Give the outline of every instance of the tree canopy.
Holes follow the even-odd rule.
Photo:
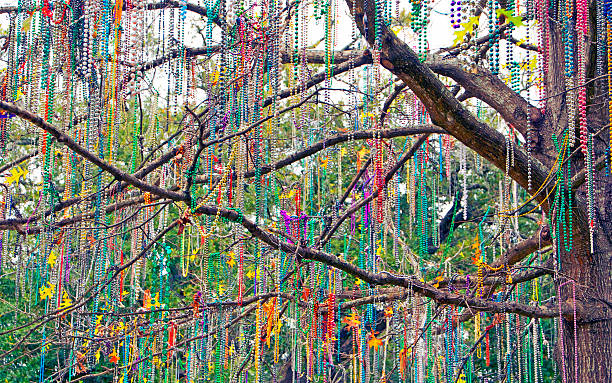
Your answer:
[[[612,108],[612,2],[608,0],[453,0],[449,1],[333,0],[147,0],[13,0],[0,8],[0,187],[0,377],[7,381],[220,382],[530,382],[612,382],[612,184],[609,179]]]

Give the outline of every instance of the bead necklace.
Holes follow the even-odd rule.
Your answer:
[[[500,35],[499,28],[500,26],[496,11],[499,5],[497,0],[488,0],[488,21],[489,43],[489,48],[487,52],[489,65],[489,68],[494,75],[499,75],[499,45]]]
[[[461,0],[452,0],[451,3],[450,14],[451,20],[450,18],[451,26],[455,29],[461,28],[460,27],[460,23],[462,19],[461,14]]]
[[[557,177],[557,184],[558,186],[554,202],[558,209],[557,228],[557,233],[563,233],[563,242],[565,250],[569,253],[572,248],[573,237],[572,210],[572,203],[571,188],[569,182],[571,182],[570,171],[570,164],[568,160],[567,166],[558,168]],[[553,133],[552,140],[559,153],[560,160],[562,160],[566,150],[567,136],[564,140],[564,147],[559,147],[556,136]]]
[[[594,252],[594,243],[595,219],[594,185],[594,169],[593,158],[595,154],[594,152],[593,135],[592,133],[588,133],[588,142],[586,163],[587,179],[587,204],[589,224],[590,244],[590,251],[592,255]]]
[[[606,9],[607,19],[607,52],[608,74],[612,73],[612,6],[610,6],[608,1],[607,11]],[[608,109],[609,113],[610,135],[610,145],[609,150],[611,161],[612,163],[612,76],[608,75]]]
[[[569,280],[559,285],[557,289],[557,299],[559,303],[559,310],[561,313],[561,289],[564,285],[568,284],[572,284],[573,319],[574,339],[574,374],[575,372],[574,382],[578,382],[578,344],[577,329],[576,306],[576,289],[574,281]],[[562,315],[560,315],[558,324],[559,328],[559,338],[561,352],[562,378],[563,383],[567,382],[565,355],[566,355],[563,332],[564,322]]]
[[[536,8],[537,12],[539,42],[539,46],[542,57],[540,61],[540,74],[539,78],[541,79],[539,86],[539,97],[541,101],[541,108],[545,110],[546,106],[546,91],[545,86],[548,73],[549,49],[550,44],[549,23],[548,25],[549,15],[549,0],[537,0]]]

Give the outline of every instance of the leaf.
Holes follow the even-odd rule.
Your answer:
[[[400,33],[402,31],[403,27],[400,25],[396,26],[391,28],[391,29],[396,35]]]
[[[6,178],[5,183],[9,185],[10,185],[15,182],[17,182],[18,183],[21,178],[25,178],[25,176],[30,172],[26,169],[24,169],[20,166],[15,167],[17,168],[12,168],[10,171],[11,175],[10,176]]]
[[[263,306],[263,310],[266,316],[266,336],[264,340],[269,348],[270,345],[271,335],[273,330],[275,323],[274,325],[275,314],[274,316],[276,305],[276,298],[267,302]]]
[[[218,286],[218,295],[221,296],[225,291],[225,285],[223,283],[219,283]]]
[[[378,351],[378,347],[382,346],[383,345],[383,341],[372,334],[370,334],[370,339],[368,340],[368,344],[369,348],[370,348],[374,347],[375,351]]]
[[[51,250],[50,255],[49,253],[47,264],[52,267],[55,265],[57,259],[57,255],[54,250]]]
[[[460,44],[464,41],[466,34],[471,33],[478,28],[479,22],[479,16],[472,16],[467,22],[459,24],[464,28],[459,30],[455,31],[454,36],[455,34],[455,39],[453,43],[455,46]]]
[[[437,276],[434,280],[434,282],[433,287],[438,288],[440,283],[444,279],[443,276]]]
[[[39,289],[40,297],[41,300],[44,300],[48,298],[53,296],[55,289],[55,285],[54,285],[49,282],[47,282],[47,286],[43,286]]]
[[[228,258],[226,262],[230,267],[234,267],[236,264],[236,257],[234,252],[232,251],[231,250],[228,254]]]
[[[31,26],[32,19],[33,17],[33,12],[31,15],[26,18],[23,22],[22,29],[23,32],[27,32],[30,30]]]
[[[217,70],[212,73],[211,72],[210,78],[212,81],[212,85],[216,85],[219,79],[220,72]]]
[[[72,301],[65,290],[64,289],[62,296],[62,300],[59,306],[59,309],[63,311],[63,310],[67,310],[72,305]]]
[[[284,193],[279,196],[279,199],[286,199],[293,198],[295,194],[295,190],[293,189],[287,193]]]
[[[155,308],[159,308],[161,307],[161,303],[159,301],[159,293],[156,293],[153,299],[152,300],[152,304]]]
[[[406,364],[408,353],[410,353],[411,349],[410,348],[407,352],[406,348],[402,348],[399,355],[400,361],[399,370],[400,368],[400,373],[403,377],[404,376],[404,372],[406,368]]]
[[[387,318],[388,318],[392,317],[393,313],[393,308],[392,306],[388,306],[385,310],[384,312],[384,316]]]
[[[22,99],[25,99],[25,95],[23,93],[21,88],[20,87],[17,91],[17,95],[15,99],[15,101],[18,101]]]
[[[284,320],[280,319],[276,321],[276,324],[274,328],[274,333],[278,336],[282,327],[283,321]]]
[[[119,360],[119,358],[116,349],[113,349],[113,351],[109,356],[109,361],[114,364],[117,364]]]
[[[200,250],[200,248],[196,248],[198,249],[193,249],[192,253],[190,257],[190,261],[194,261],[196,257],[197,253],[198,254]]]
[[[321,162],[321,167],[324,167],[322,168],[327,169],[328,161],[329,161],[329,157],[326,157],[320,160]]]
[[[85,355],[79,352],[77,352],[77,360],[76,373],[78,374],[86,372],[86,370],[85,366],[83,362],[85,359]]]
[[[511,23],[517,27],[521,26],[525,26],[525,25],[522,21],[522,17],[520,16],[514,16],[512,15],[512,11],[507,10],[502,8],[502,9],[495,10],[498,17],[504,16],[505,20],[509,23]]]
[[[98,315],[96,320],[95,325],[94,334],[100,334],[101,330],[102,332],[102,327],[101,323],[103,315]]]
[[[361,323],[356,312],[354,312],[349,316],[343,318],[342,323],[348,324],[346,325],[350,328],[352,328],[357,329]]]
[[[246,275],[249,279],[253,279],[255,277],[256,273],[254,270],[251,270],[247,272]]]
[[[363,147],[358,153],[358,158],[362,159],[363,157],[364,159],[365,155],[369,153],[369,150],[365,147]]]
[[[143,306],[145,310],[149,310],[151,307],[151,294],[149,289],[146,289],[144,292],[143,302]]]
[[[528,68],[530,72],[535,72],[535,70],[537,66],[537,59],[535,56],[531,58],[529,64],[528,63]],[[538,222],[539,224],[542,222]]]
[[[382,246],[379,245],[377,249],[376,254],[378,257],[382,257],[383,253],[383,249]]]

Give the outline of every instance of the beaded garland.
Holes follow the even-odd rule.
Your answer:
[[[490,171],[449,133],[401,139],[396,132],[402,128],[434,125],[425,105],[384,71],[384,45],[389,29],[412,35],[416,58],[425,65],[439,57],[431,52],[433,20],[442,14],[432,0],[366,0],[363,6],[373,8],[374,20],[361,19],[371,50],[353,25],[350,43],[342,50],[344,4],[337,0],[215,0],[154,2],[146,0],[19,0],[9,13],[0,101],[28,108],[46,125],[60,127],[59,135],[4,111],[0,112],[0,152],[7,159],[19,144],[31,146],[34,153],[2,168],[1,227],[16,225],[17,231],[4,230],[0,238],[0,268],[13,274],[18,312],[56,318],[53,325],[43,322],[35,329],[40,345],[36,380],[69,381],[100,374],[116,382],[265,382],[285,373],[294,381],[349,382],[464,382],[499,380],[540,383],[546,380],[549,342],[560,342],[562,382],[578,380],[576,283],[558,276],[565,255],[575,252],[575,176],[583,170],[591,250],[595,253],[598,154],[597,135],[587,116],[591,107],[588,86],[589,2],[566,0],[552,7],[549,0],[510,1],[504,9],[499,1],[448,0],[449,18],[456,45],[442,56],[457,59],[462,75],[487,75],[528,100],[525,132],[490,115],[492,108],[466,101],[466,108],[504,133],[506,170],[487,182],[500,192],[478,212],[480,192],[475,180]],[[512,284],[519,271],[508,261],[492,261],[523,237],[518,221],[547,203],[551,216],[541,215],[552,227],[552,261],[558,299],[572,284],[574,351],[563,343],[568,326],[508,313],[476,313],[467,325],[471,310],[458,303],[440,305],[414,292],[461,294],[481,302],[538,305],[543,287],[540,275],[526,284]],[[543,186],[531,181],[538,162],[535,111],[546,114],[552,43],[549,20],[554,12],[561,33],[566,126],[548,138],[557,156]],[[608,93],[606,101],[612,124],[612,1],[597,1],[596,71]],[[520,155],[527,155],[528,191],[547,196],[538,206],[519,205],[520,192],[510,175]],[[407,275],[397,291],[363,281],[370,275],[393,278],[396,272]],[[491,288],[491,274],[500,274],[499,289]],[[328,256],[328,264],[312,261],[314,253]],[[475,234],[458,229],[472,223]],[[544,265],[540,249],[532,260]],[[572,152],[577,137],[581,149]],[[27,194],[29,206],[19,206]]]

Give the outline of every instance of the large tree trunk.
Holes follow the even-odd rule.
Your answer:
[[[567,382],[612,382],[612,207],[610,200],[612,193],[612,184],[609,176],[604,175],[604,170],[594,175],[594,207],[596,220],[592,254],[589,232],[584,221],[587,217],[579,217],[585,212],[575,211],[574,220],[582,224],[575,227],[573,235],[573,249],[569,252],[564,252],[562,244],[558,241],[561,254],[556,288],[561,285],[561,293],[558,299],[576,308],[576,319],[572,313],[564,315],[561,321],[563,337],[556,345],[556,357],[558,369],[562,377],[565,364]],[[587,197],[586,184],[576,191],[575,200],[584,203]],[[572,279],[575,283],[575,294],[571,283],[563,284]],[[596,151],[604,154],[606,150]],[[573,330],[576,322],[577,332]],[[562,234],[558,233],[560,239]]]
[[[608,238],[610,231],[596,235],[596,251],[591,255],[589,238],[575,238],[574,246],[571,254],[564,254],[561,260],[558,283],[563,283],[567,278],[575,280],[576,312],[577,332],[574,332],[574,317],[572,312],[563,316],[558,333],[564,337],[556,344],[555,356],[560,377],[565,367],[566,382],[612,382],[612,275],[611,271],[612,255],[612,245]],[[574,303],[572,283],[562,286],[560,299],[573,307]],[[575,371],[576,364],[579,369]]]
[[[555,264],[559,271],[556,275],[556,289],[561,285],[560,301],[576,308],[576,317],[571,313],[565,314],[559,324],[559,333],[563,337],[556,343],[555,356],[561,381],[574,382],[612,382],[612,203],[612,179],[601,169],[593,171],[593,205],[595,228],[592,253],[588,217],[588,180],[575,190],[573,217],[573,247],[568,253],[561,244],[562,233],[556,233],[560,264]],[[564,71],[564,49],[559,22],[551,14],[550,35],[549,71],[547,78],[547,96],[560,95],[547,100],[545,121],[538,129],[540,142],[535,155],[550,167],[556,155],[551,138],[553,133],[559,136],[568,125],[568,97]],[[589,132],[594,134],[594,162],[606,156],[609,134],[605,128],[609,124],[607,92],[607,81],[587,81],[595,76],[596,27],[594,14],[595,2],[591,1],[591,23],[586,45],[587,111],[587,123]],[[579,152],[572,157],[572,174],[585,170],[585,157]],[[571,280],[575,281],[575,301],[572,285]],[[578,141],[571,151],[580,147]],[[550,212],[554,220],[557,211]],[[577,128],[575,137],[581,137]]]

